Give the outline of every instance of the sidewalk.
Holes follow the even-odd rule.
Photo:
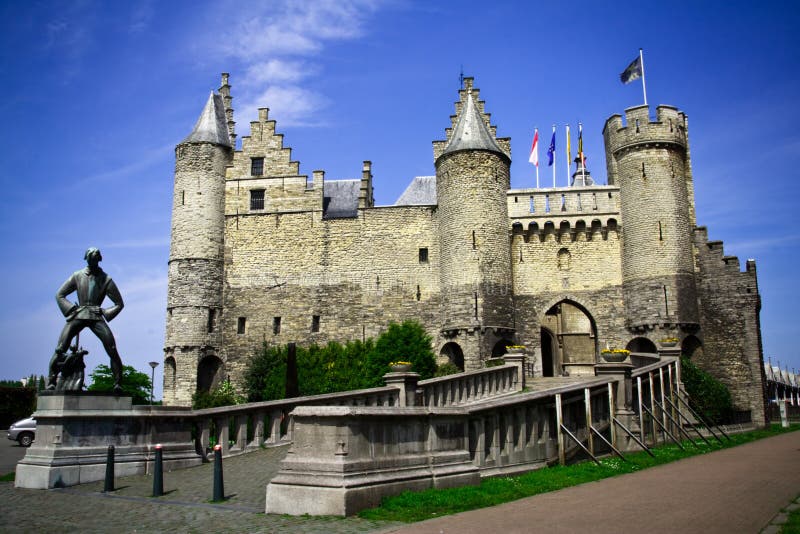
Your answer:
[[[779,510],[786,506],[800,494],[800,431],[790,433],[648,469],[640,472],[603,480],[532,497],[493,507],[440,518],[397,528],[390,528],[385,532],[427,534],[504,532],[509,533],[537,532],[648,533],[757,533],[767,526]]]
[[[214,467],[210,464],[164,474],[165,496],[151,499],[152,477],[138,476],[117,479],[115,493],[102,494],[103,481],[50,491],[14,489],[13,483],[0,483],[0,530],[20,532],[168,532],[302,532],[339,533],[372,532],[423,533],[566,532],[687,533],[759,533],[778,512],[800,494],[800,430],[775,437],[614,478],[594,482],[493,507],[408,525],[351,518],[277,516],[263,514],[266,484],[274,475],[288,447],[276,447],[224,460],[225,503],[210,503]]]

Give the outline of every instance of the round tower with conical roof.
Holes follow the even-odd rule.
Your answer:
[[[223,302],[224,202],[226,167],[231,164],[233,147],[231,134],[223,96],[212,92],[192,132],[176,148],[176,160],[168,280],[167,323],[164,353],[164,405],[191,405],[192,391],[209,389],[223,378],[224,368],[221,346],[221,315]],[[223,75],[223,87],[227,88],[227,76]]]
[[[620,191],[622,230],[622,269],[627,325],[635,333],[658,328],[677,335],[679,330],[695,331],[699,324],[692,237],[694,227],[693,190],[688,146],[687,119],[685,114],[670,106],[657,106],[655,120],[650,120],[648,106],[640,106],[626,109],[625,125],[620,115],[611,116],[605,124],[604,133],[609,185],[619,185]]]
[[[474,87],[472,78],[465,78],[452,126],[447,132],[447,140],[434,142],[440,249],[440,272],[442,320],[441,331],[445,344],[455,344],[463,355],[464,366],[467,370],[480,368],[484,359],[491,357],[494,347],[511,343],[514,330],[511,262],[508,213],[506,197],[510,184],[510,143],[508,139],[498,139]]]

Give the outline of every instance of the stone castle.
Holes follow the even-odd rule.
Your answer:
[[[764,380],[759,318],[760,306],[755,261],[748,260],[743,272],[738,259],[724,254],[722,242],[708,240],[706,227],[697,226],[686,114],[671,106],[657,106],[654,119],[645,105],[609,117],[603,129],[609,185],[595,185],[589,170],[577,160],[572,187],[510,189],[510,138],[499,138],[471,77],[465,78],[445,139],[433,142],[435,176],[415,177],[394,205],[375,206],[371,163],[364,160],[361,179],[326,180],[324,170],[303,176],[264,107],[237,151],[229,77],[224,73],[218,93],[212,93],[191,134],[177,146],[169,268],[164,384],[164,404],[188,405],[195,390],[206,390],[227,377],[238,387],[249,358],[262,343],[321,343],[377,337],[390,322],[416,318],[433,337],[435,354],[465,370],[477,369],[511,344],[527,346],[527,373],[534,376],[591,375],[603,348],[629,348],[636,366],[655,361],[663,347],[674,345],[730,387],[737,409],[751,412],[754,422],[764,419]]]

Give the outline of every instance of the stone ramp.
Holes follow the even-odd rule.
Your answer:
[[[388,528],[387,532],[423,534],[474,533],[498,532],[509,533],[547,532],[648,533],[700,532],[705,533],[757,533],[767,526],[778,511],[789,504],[800,492],[800,430],[782,435],[656,467],[635,473],[585,484],[492,507],[463,513],[396,528]]]

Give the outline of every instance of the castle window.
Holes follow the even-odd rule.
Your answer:
[[[419,263],[428,263],[428,248],[419,248],[419,252],[418,256],[419,260]]]
[[[662,241],[663,241],[663,232],[662,223],[660,220],[658,223],[659,240]]]
[[[281,317],[274,317],[273,320],[273,334],[276,335],[280,334],[281,330]]]
[[[557,256],[557,264],[559,270],[569,270],[571,261],[571,255],[568,249],[563,248],[558,251]]]
[[[216,310],[212,308],[208,308],[207,327],[207,332],[210,333],[214,332],[216,320],[216,313],[215,315]]]
[[[315,333],[320,331],[320,316],[318,315],[313,315],[312,317],[311,332]]]
[[[563,194],[561,194],[561,211],[566,211],[566,206],[565,195]]]
[[[535,211],[534,198],[532,195],[530,198],[529,204],[530,202],[530,207],[529,209],[530,213],[534,213]]]
[[[550,203],[549,194],[546,194],[545,197],[545,213],[550,213]]]
[[[514,198],[514,202],[517,203],[518,203],[518,198],[516,195]]]
[[[237,334],[245,334],[246,328],[246,317],[238,317],[237,324]]]
[[[416,300],[419,301],[420,301],[421,297],[421,290],[419,285],[417,285],[416,292]]]
[[[474,229],[472,232],[472,247],[473,249],[477,249],[476,233]]]
[[[181,193],[181,205],[185,205],[185,190],[182,190]]]
[[[264,208],[265,190],[261,189],[255,189],[250,191],[250,210],[263,210]]]
[[[256,158],[251,158],[251,176],[263,176],[264,160],[263,156]]]
[[[598,210],[597,199],[596,193],[593,193],[592,196],[592,200],[593,210]]]
[[[581,193],[577,193],[577,210],[582,211]]]

